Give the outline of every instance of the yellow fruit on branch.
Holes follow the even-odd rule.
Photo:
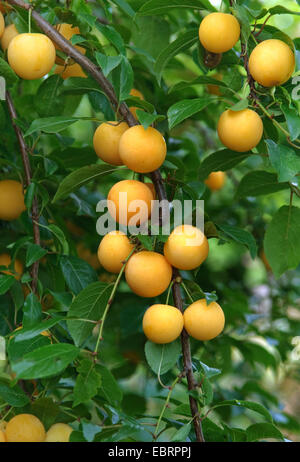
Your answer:
[[[189,335],[198,340],[204,341],[213,339],[219,335],[223,331],[225,323],[225,318],[223,310],[218,303],[214,302],[208,304],[204,298],[193,303],[185,310],[183,315],[184,319],[184,326]]]
[[[2,12],[0,12],[0,36],[1,38],[3,34],[5,29],[5,23],[4,18]]]
[[[234,15],[216,12],[207,15],[202,21],[199,28],[199,39],[204,48],[210,52],[215,53],[222,53],[228,51],[235,45],[239,38],[240,34],[240,26],[238,20],[233,16]]]
[[[18,280],[20,279],[23,273],[23,265],[21,261],[17,259],[15,259],[14,264],[14,273],[11,271],[1,270],[1,273],[5,274],[12,275]],[[11,264],[11,258],[9,254],[1,254],[0,257],[0,266],[4,266],[9,267]]]
[[[255,47],[250,55],[249,62],[248,64],[250,73],[255,80],[264,87],[278,86],[286,82],[291,76],[295,68],[295,55],[289,46],[283,41],[276,39],[269,39],[260,43]]]
[[[11,221],[17,219],[21,214],[26,209],[24,201],[24,195],[23,188],[22,184],[14,180],[2,180],[0,183],[0,220]]]
[[[125,131],[120,140],[119,149],[120,157],[123,163],[130,169],[139,173],[148,173],[160,168],[165,159],[167,150],[165,140],[159,131],[149,126],[146,131],[142,125],[136,125]]]
[[[170,343],[179,337],[183,328],[183,316],[180,310],[173,306],[160,304],[155,304],[148,308],[145,313],[143,319],[143,329],[144,333],[149,340],[155,343],[161,344]]]
[[[14,24],[11,24],[6,27],[5,28],[4,32],[1,38],[1,46],[4,52],[8,47],[12,39],[18,35],[19,34]]]
[[[55,61],[55,48],[52,41],[45,34],[35,33],[22,33],[24,34],[19,34],[12,39],[8,47],[8,62],[18,76],[26,80],[31,80],[38,79],[49,73],[53,66]]]
[[[72,433],[73,429],[73,428],[68,425],[64,423],[56,423],[51,426],[47,432],[46,435],[44,442],[69,442],[70,434]]]
[[[150,251],[142,251],[134,254],[130,257],[125,269],[125,276],[127,283],[133,292],[142,297],[154,297],[160,295],[166,290],[170,283],[172,278],[172,268],[164,256],[158,253]]]
[[[78,63],[67,66],[61,65],[57,65],[55,68],[54,72],[55,74],[59,74],[63,79],[66,79],[70,77],[78,77],[87,78],[87,76],[84,72],[81,66]]]
[[[195,227],[190,225],[180,225],[173,230],[164,246],[164,256],[171,265],[182,270],[191,270],[197,268],[207,258],[209,250],[209,246],[207,238],[202,232],[202,231]]]
[[[62,36],[68,40],[70,40],[73,36],[74,35],[80,35],[80,31],[79,27],[75,26],[74,27],[70,24],[64,23],[54,26],[57,30]],[[85,48],[81,47],[82,46],[75,45],[75,48],[83,54],[87,53],[86,52]],[[56,56],[55,62],[60,65],[64,64],[64,60],[58,56]],[[54,45],[56,49],[57,50],[61,51],[61,49],[58,45],[54,44]]]
[[[13,417],[7,424],[5,433],[8,442],[44,442],[46,434],[45,429],[42,423],[36,416],[29,414],[20,414]]]
[[[119,149],[119,145],[121,137],[126,131],[129,127],[126,122],[121,122],[109,121],[98,126],[94,134],[93,141],[93,145],[96,153],[99,158],[108,163],[112,165],[122,165],[123,163],[120,157]]]
[[[263,133],[263,124],[261,119],[255,111],[248,109],[237,111],[233,111],[229,109],[222,113],[219,119],[217,128],[219,137],[222,143],[228,148],[234,151],[241,152],[245,152],[254,148],[261,140]]]
[[[216,191],[222,189],[225,183],[226,179],[226,174],[222,171],[219,171],[215,172],[211,172],[208,177],[205,181],[205,183],[211,191]]]
[[[100,263],[106,271],[113,273],[118,273],[122,270],[123,263],[133,249],[133,246],[127,236],[123,232],[119,231],[111,231],[103,237],[100,243],[98,250],[98,258]]]
[[[139,219],[137,218],[137,224],[146,222],[151,214],[153,195],[149,187],[148,187],[142,182],[135,180],[122,180],[114,185],[110,190],[108,194],[108,209],[112,217],[121,224],[126,225],[135,224],[131,220],[136,221],[133,217],[137,214],[139,215]],[[133,201],[141,201],[140,204]]]

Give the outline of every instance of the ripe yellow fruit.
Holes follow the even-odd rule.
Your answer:
[[[17,219],[26,208],[25,206],[23,188],[22,184],[14,180],[2,180],[0,183],[0,220],[11,221]]]
[[[184,319],[184,326],[189,335],[198,340],[207,341],[205,340],[210,340],[218,336],[223,330],[225,323],[225,318],[223,310],[218,303],[212,302],[208,305],[204,298],[193,303],[185,310],[183,315]]]
[[[207,15],[202,21],[199,28],[199,39],[204,48],[210,52],[215,53],[222,53],[228,51],[235,45],[239,38],[240,34],[240,26],[238,20],[233,16],[234,15],[216,12]]]
[[[7,442],[5,433],[3,432],[5,431],[0,430],[0,442]]]
[[[108,209],[112,217],[121,224],[126,225],[131,225],[145,222],[150,216],[153,197],[151,190],[142,182],[135,180],[122,180],[114,185],[110,190],[108,194]],[[139,219],[132,218],[137,214],[139,214]],[[140,204],[134,203],[134,201],[141,201]]]
[[[165,159],[167,150],[165,140],[159,131],[149,126],[146,131],[142,125],[137,125],[128,129],[121,137],[119,147],[120,158],[125,165],[132,170],[139,173],[149,173],[159,168],[163,163]]]
[[[63,66],[57,65],[55,68],[54,72],[55,74],[59,74],[63,79],[66,79],[70,77],[78,77],[87,78],[87,76],[84,72],[81,66],[77,63],[67,66]]]
[[[227,110],[222,113],[219,119],[217,128],[219,137],[222,143],[228,148],[234,151],[241,152],[245,152],[254,148],[260,141],[263,134],[263,124],[261,119],[255,111],[249,109],[245,109],[240,111],[235,111]]]
[[[123,263],[133,249],[133,246],[127,236],[123,232],[119,231],[111,231],[103,237],[100,243],[98,250],[98,258],[100,263],[106,271],[113,273],[118,273],[122,270]]]
[[[224,186],[226,179],[226,174],[222,171],[218,171],[216,172],[211,172],[208,177],[205,181],[205,183],[208,187],[210,190],[215,191],[219,190]]]
[[[8,442],[43,442],[45,438],[46,434],[44,427],[42,423],[36,416],[29,414],[19,414],[12,418],[8,423],[6,429],[6,437]]]
[[[170,283],[172,278],[172,268],[164,256],[158,253],[150,251],[142,251],[131,256],[125,268],[125,276],[127,283],[133,292],[142,297],[154,297],[160,295],[166,290]]]
[[[14,269],[15,273],[8,271],[2,270],[1,273],[5,274],[12,275],[18,280],[20,279],[23,273],[23,265],[21,261],[17,259],[15,259],[14,264]],[[0,266],[4,266],[9,267],[11,263],[11,258],[9,254],[1,254],[0,257]]]
[[[0,423],[0,430],[4,432],[5,432],[7,426],[7,422],[3,420],[1,420]]]
[[[196,268],[207,258],[209,250],[209,246],[207,238],[202,232],[202,231],[195,227],[190,225],[180,225],[173,230],[164,246],[164,253],[165,257],[170,264],[178,269],[187,270],[191,270]]]
[[[4,18],[2,12],[0,12],[0,36],[1,38],[3,34],[5,29],[5,23]]]
[[[104,161],[112,165],[122,165],[123,163],[120,157],[119,149],[119,145],[121,137],[129,128],[126,122],[120,122],[109,121],[98,126],[94,134],[93,141],[93,145],[97,155],[100,158]]]
[[[46,75],[50,71],[54,64],[55,60],[55,49],[53,43],[46,35],[38,33],[22,33],[24,34],[19,34],[12,39],[8,47],[8,62],[18,76],[26,80],[31,80],[38,79]]]
[[[250,73],[257,82],[263,86],[268,87],[277,86],[286,82],[291,76],[295,67],[295,55],[289,46],[283,41],[276,39],[270,39],[262,42],[255,47],[250,56],[248,64]]]
[[[133,88],[130,92],[130,95],[138,98],[142,100],[144,100],[144,96],[143,95],[140,91]],[[142,108],[134,107],[130,107],[130,111],[137,120],[137,117],[136,110]]]
[[[14,24],[11,24],[6,27],[5,28],[4,32],[1,38],[1,46],[4,52],[8,47],[12,39],[19,34]]]
[[[72,427],[64,423],[56,423],[51,426],[47,432],[46,435],[44,442],[69,442],[69,438],[71,433],[72,433],[73,429]]]
[[[61,35],[68,40],[70,40],[71,39],[73,35],[80,35],[80,31],[79,27],[75,26],[74,27],[70,24],[64,23],[56,25],[56,28]],[[64,60],[60,57],[56,56],[55,62],[60,65],[64,64]],[[87,53],[86,52],[85,48],[75,45],[75,48],[83,54]],[[61,48],[56,44],[54,44],[54,45],[56,49],[57,50],[61,51]]]
[[[143,329],[144,333],[149,340],[155,343],[161,344],[170,343],[179,337],[182,331],[184,322],[183,321],[183,316],[180,310],[173,306],[160,304],[155,304],[148,308],[143,317]]]

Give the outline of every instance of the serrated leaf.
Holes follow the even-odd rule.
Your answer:
[[[17,384],[13,387],[10,386],[5,383],[0,382],[0,396],[4,401],[6,403],[11,406],[16,407],[22,407],[29,403],[30,402],[29,398],[24,392]]]
[[[204,96],[189,100],[183,100],[176,103],[169,108],[168,113],[169,128],[171,129],[173,128],[184,120],[199,112],[213,102],[216,101],[216,97],[210,96]]]
[[[27,248],[26,257],[26,266],[28,267],[32,265],[35,262],[39,260],[48,253],[46,249],[44,249],[40,246],[36,244],[30,243]]]
[[[122,57],[121,55],[117,56],[108,56],[98,52],[96,54],[96,59],[105,77],[107,77],[113,69],[114,69],[118,66],[119,66],[122,61]]]
[[[81,119],[78,117],[54,116],[56,117],[51,117],[36,119],[32,122],[29,128],[24,135],[26,137],[36,132],[41,131],[47,133],[57,133],[64,130],[79,120]]]
[[[121,402],[123,397],[123,393],[112,373],[104,366],[97,364],[96,369],[97,373],[99,373],[101,377],[101,381],[100,390],[103,394],[109,403],[113,405],[117,405]],[[130,420],[130,417],[127,418]]]
[[[267,146],[270,159],[272,165],[278,174],[278,182],[287,182],[292,181],[296,174],[300,173],[300,156],[296,154],[295,150],[290,147],[276,143],[272,140],[268,139],[269,140],[265,140]]]
[[[88,401],[96,395],[99,388],[101,384],[101,376],[96,372],[95,367],[95,363],[87,359],[83,359],[77,369],[78,374],[76,380],[74,390],[74,402],[73,406],[77,406],[78,404],[83,403]]]
[[[273,418],[269,412],[264,406],[259,403],[254,402],[250,401],[233,399],[234,400],[225,400],[221,402],[214,405],[211,409],[215,409],[219,407],[226,406],[237,406],[246,408],[256,412],[260,414],[265,417],[266,420],[271,423],[273,422]]]
[[[4,274],[6,275],[0,275],[0,295],[2,295],[6,293],[12,286],[14,284],[15,280],[14,276]]]
[[[193,86],[195,85],[199,85],[203,84],[208,85],[206,84],[220,86],[227,88],[227,84],[223,81],[221,81],[209,76],[202,75],[191,81],[183,81],[176,84],[172,87],[170,88],[169,93],[175,92],[176,91],[180,91]]]
[[[152,124],[157,121],[161,121],[165,119],[165,116],[161,115],[154,114],[150,114],[142,110],[138,109],[137,108],[136,112],[138,119],[140,123],[144,128],[145,130]]]
[[[42,307],[36,295],[32,292],[26,297],[23,308],[23,328],[29,328],[40,322],[42,318]]]
[[[183,425],[180,429],[176,431],[171,440],[173,442],[185,442],[191,430],[191,423],[186,423],[188,424]]]
[[[211,154],[202,161],[199,171],[199,176],[201,180],[206,179],[211,172],[218,171],[225,171],[230,169],[234,167],[253,154],[250,152],[243,152],[243,153],[232,151],[228,149],[222,149]]]
[[[218,225],[219,228],[228,236],[235,241],[244,245],[249,249],[251,256],[254,260],[257,254],[257,247],[256,242],[252,234],[246,230],[234,226],[226,225]]]
[[[290,135],[291,140],[293,141],[299,137],[300,133],[299,113],[295,107],[289,106],[286,104],[282,104],[281,107],[285,117]]]
[[[147,341],[145,345],[145,355],[148,363],[151,369],[157,374],[159,373],[161,375],[165,373],[173,367],[176,363],[181,353],[180,340],[175,341],[167,344],[157,344]]]
[[[216,11],[209,1],[205,0],[164,0],[164,3],[160,0],[149,0],[144,3],[138,11],[138,15],[142,16],[151,15],[159,15],[163,14],[168,13],[174,9],[181,8],[195,9],[202,10]]]
[[[241,198],[249,196],[255,197],[260,195],[264,195],[274,193],[289,188],[289,184],[287,182],[279,183],[277,179],[277,175],[275,174],[264,171],[253,171],[245,175],[240,182],[236,194],[237,198]]]
[[[96,271],[85,261],[77,257],[73,256],[65,257],[67,256],[62,256],[60,260],[60,265],[66,282],[70,290],[76,295],[77,295],[85,288],[90,284],[97,281],[98,279]]]
[[[283,440],[284,438],[282,434],[273,424],[269,423],[258,423],[250,426],[246,429],[247,439],[248,442],[258,441],[264,439],[269,438]]]

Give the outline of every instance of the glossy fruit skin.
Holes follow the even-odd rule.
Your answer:
[[[112,217],[121,224],[126,225],[134,224],[130,222],[130,221],[139,210],[135,211],[129,210],[130,206],[134,207],[133,201],[138,200],[142,201],[145,205],[145,209],[141,211],[141,217],[140,222],[143,223],[150,217],[153,197],[151,190],[142,182],[135,180],[122,180],[114,185],[109,192],[107,199],[115,205],[116,213],[116,218],[114,215],[114,207],[108,201],[108,209]],[[127,207],[126,204],[126,200],[123,199],[121,193],[127,193]]]
[[[208,305],[204,298],[193,303],[185,310],[183,315],[184,319],[184,326],[189,335],[198,340],[205,341],[210,340],[218,336],[223,331],[225,323],[225,318],[223,310],[218,303],[212,302]]]
[[[204,48],[210,52],[215,53],[222,53],[228,51],[235,45],[239,38],[240,34],[240,26],[238,20],[232,15],[223,13],[215,12],[207,15],[202,21],[199,28],[199,39]]]
[[[121,271],[124,262],[134,247],[130,242],[127,236],[123,232],[119,231],[111,231],[103,237],[98,248],[98,258],[100,263],[106,271],[117,274]]]
[[[149,126],[146,131],[142,125],[137,125],[128,129],[121,137],[119,147],[120,157],[123,163],[130,169],[139,173],[148,173],[160,168],[165,159],[167,150],[165,140],[159,131]]]
[[[6,429],[6,437],[8,442],[43,442],[45,438],[46,434],[44,427],[42,423],[36,416],[29,414],[20,414],[13,417],[8,423]]]
[[[143,319],[143,331],[147,338],[151,341],[158,344],[164,344],[169,343],[177,339],[181,334],[183,327],[183,316],[180,310],[173,306],[160,304],[155,304],[148,308],[145,313]]]
[[[14,270],[16,274],[15,274],[8,270],[9,271],[2,270],[1,273],[6,274],[12,275],[18,280],[20,279],[23,273],[23,265],[21,261],[17,259],[15,259],[14,264]],[[0,266],[5,266],[9,267],[11,263],[11,258],[9,254],[1,254],[0,257]]]
[[[14,180],[2,180],[0,183],[0,220],[11,221],[19,218],[22,212],[26,210],[24,199],[23,187],[22,184]]]
[[[205,181],[205,183],[210,190],[212,191],[216,191],[222,189],[225,183],[226,179],[226,174],[222,171],[218,171],[216,172],[211,172],[208,177]]]
[[[4,32],[1,38],[1,47],[3,50],[3,51],[7,50],[8,47],[12,39],[19,34],[14,24],[9,24],[11,25],[6,26],[4,30]]]
[[[72,433],[73,429],[72,427],[64,423],[56,423],[51,426],[47,432],[46,435],[44,442],[69,442],[69,438],[71,433]]]
[[[277,86],[286,82],[291,76],[295,68],[295,55],[288,45],[283,41],[276,39],[269,39],[258,44],[253,50],[249,58],[249,71],[253,78],[262,86],[267,87]]]
[[[171,265],[182,270],[191,270],[197,268],[207,258],[209,250],[209,246],[207,238],[202,232],[202,231],[195,227],[190,225],[180,225],[173,230],[164,246],[164,256]]]
[[[1,38],[3,34],[5,29],[5,23],[4,18],[2,12],[0,12],[0,36]]]
[[[98,126],[94,134],[93,139],[93,145],[96,153],[99,158],[108,163],[112,165],[124,165],[120,157],[119,148],[120,141],[121,137],[129,128],[126,122],[121,122],[109,121]]]
[[[55,26],[55,27],[61,35],[68,40],[70,40],[71,39],[73,35],[80,35],[80,31],[79,27],[75,26],[74,28],[71,24],[63,23]],[[56,56],[55,62],[58,64],[62,65],[64,64],[64,60],[58,56]],[[86,52],[85,48],[75,45],[75,48],[83,54],[87,53]],[[61,49],[58,45],[54,44],[54,45],[56,49],[57,50],[61,51]]]
[[[154,297],[160,295],[166,290],[170,283],[172,278],[172,270],[171,266],[167,261],[164,256],[158,253],[150,251],[141,251],[131,256],[125,268],[125,277],[128,285],[134,293],[142,297]]]
[[[56,65],[54,72],[55,74],[59,74],[64,80],[70,77],[78,77],[87,78],[87,76],[84,72],[81,66],[77,63],[74,64],[66,66],[64,66]]]
[[[263,133],[263,124],[261,119],[255,111],[249,109],[245,109],[240,111],[235,111],[227,110],[222,113],[219,119],[217,128],[219,137],[222,143],[228,148],[234,151],[241,152],[251,151],[261,140]]]
[[[49,73],[53,66],[55,61],[55,48],[51,40],[46,35],[38,33],[24,33],[18,35],[12,39],[8,47],[8,62],[18,76],[26,80],[34,80],[42,77]]]
[[[130,95],[142,99],[140,100],[144,100],[144,97],[142,93],[138,90],[133,88],[130,92]],[[136,110],[142,108],[134,107],[130,107],[130,111],[137,120],[137,117]]]

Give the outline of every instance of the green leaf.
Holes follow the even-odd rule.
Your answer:
[[[6,80],[6,84],[8,85],[12,85],[18,81],[19,79],[18,77],[9,65],[4,59],[0,58],[0,76],[1,76]]]
[[[300,243],[299,239],[300,225],[300,208],[295,207],[282,206],[274,216],[271,222],[267,227],[264,239],[264,250],[268,261],[274,274],[277,278],[286,271],[297,267],[300,262]]]
[[[80,364],[77,368],[78,375],[76,379],[74,390],[74,402],[73,406],[77,406],[78,404],[83,403],[88,401],[96,395],[99,388],[101,384],[101,376],[96,372],[95,367],[95,363],[87,359],[83,359]]]
[[[173,367],[176,363],[181,353],[180,340],[174,340],[176,341],[166,344],[157,344],[147,341],[145,345],[145,351],[146,359],[150,367],[155,373],[160,375],[164,374]]]
[[[202,161],[199,171],[199,176],[201,180],[206,179],[211,172],[218,171],[225,171],[230,169],[234,167],[253,154],[250,152],[242,152],[242,153],[229,150],[230,149],[222,149],[211,154]]]
[[[0,396],[4,401],[6,403],[11,406],[16,407],[22,407],[24,406],[30,402],[29,398],[24,392],[17,384],[13,387],[9,386],[5,383],[0,382]]]
[[[12,286],[14,284],[15,280],[14,276],[3,274],[5,275],[0,275],[0,295],[2,295],[6,293]]]
[[[300,172],[300,158],[292,148],[276,143],[269,139],[270,140],[265,140],[270,158],[271,163],[274,168],[278,174],[278,182],[287,182],[292,181],[296,174]]]
[[[256,242],[252,234],[246,230],[234,226],[226,225],[218,225],[219,228],[228,236],[235,241],[244,245],[249,249],[251,256],[254,260],[257,254],[257,247]]]
[[[51,117],[36,119],[32,122],[29,128],[24,135],[25,137],[30,135],[36,132],[41,131],[47,133],[56,133],[64,130],[73,124],[81,118],[78,117],[54,116],[56,117]]]
[[[110,403],[114,405],[119,405],[123,397],[123,393],[118,384],[112,373],[104,366],[97,364],[96,369],[97,373],[101,375],[101,381],[100,390],[107,400]]]
[[[287,124],[290,135],[291,140],[293,141],[299,137],[300,133],[299,113],[295,107],[289,106],[286,104],[282,104],[281,106],[281,110],[283,111]]]
[[[124,42],[122,37],[117,31],[114,27],[105,24],[105,25],[101,24],[97,21],[95,25],[97,28],[104,36],[121,54],[121,55],[126,56],[126,50]]]
[[[64,108],[63,100],[60,94],[60,89],[63,83],[63,79],[58,75],[52,75],[45,79],[41,84],[34,99],[34,105],[40,117],[56,116],[62,113]]]
[[[246,429],[247,439],[248,442],[258,441],[263,439],[268,438],[283,440],[284,438],[282,434],[273,424],[269,423],[258,423],[250,426]]]
[[[117,56],[107,56],[101,53],[97,52],[96,54],[96,58],[97,62],[106,78],[109,75],[112,70],[119,66],[122,61],[122,57],[121,55]]]
[[[208,0],[164,0],[163,2],[160,0],[149,0],[144,3],[138,11],[138,15],[144,16],[151,15],[159,15],[163,14],[168,13],[173,9],[182,8],[195,9],[202,10],[217,11],[211,4]]]
[[[188,31],[183,34],[164,49],[161,52],[157,58],[156,61],[154,70],[157,77],[158,82],[160,82],[163,70],[171,59],[178,54],[189,48],[193,45],[198,42],[198,29],[193,29]]]
[[[227,87],[227,84],[223,81],[221,81],[209,76],[202,75],[191,81],[183,81],[176,84],[172,87],[170,88],[169,93],[175,92],[176,91],[180,91],[191,87],[195,85],[199,85],[203,84],[207,85],[207,84],[220,86],[225,87]]]
[[[204,109],[207,106],[213,102],[216,101],[216,97],[210,96],[204,96],[190,100],[183,100],[171,106],[168,111],[169,128],[171,129],[173,128],[187,118],[188,118]]]
[[[85,261],[77,257],[73,256],[65,257],[67,256],[62,256],[60,260],[60,265],[67,285],[72,292],[76,295],[80,292],[90,284],[98,280],[97,274],[93,268]]]
[[[250,401],[240,400],[234,399],[232,400],[226,400],[221,402],[214,405],[211,409],[215,409],[219,407],[226,406],[237,406],[246,408],[256,412],[260,414],[265,417],[266,420],[271,423],[273,422],[273,419],[271,415],[267,409],[262,405],[258,403]]]
[[[283,6],[279,5],[276,5],[268,10],[269,14],[274,15],[279,14],[279,15],[283,14],[300,15],[300,13],[294,10],[292,10],[288,9]]]
[[[54,402],[52,398],[44,397],[35,400],[32,404],[30,409],[30,413],[31,413],[40,419],[43,423],[46,429],[50,429],[48,428],[55,423],[56,418],[59,414],[60,410],[59,405]]]
[[[94,164],[95,165],[86,166],[67,175],[60,184],[56,193],[53,200],[53,203],[68,196],[72,192],[91,181],[110,174],[116,171],[118,168],[106,165]]]
[[[26,297],[23,308],[23,328],[29,328],[41,321],[42,317],[42,307],[36,295],[32,292]]]
[[[60,343],[41,347],[32,352],[25,354],[23,358],[12,364],[12,370],[15,372],[18,379],[35,379],[48,377],[60,374],[79,354],[80,350],[72,344]]]
[[[138,109],[136,111],[137,116],[139,121],[143,126],[145,130],[152,124],[157,121],[161,121],[165,119],[165,116],[161,115],[154,114],[150,114],[142,110]]]
[[[69,252],[69,246],[65,236],[63,232],[57,225],[51,224],[47,226],[46,226],[39,224],[44,228],[45,228],[53,234],[59,243],[60,243],[63,254],[67,255]]]
[[[34,325],[35,326],[24,327],[21,329],[16,331],[12,334],[14,337],[13,339],[15,343],[21,343],[25,341],[30,340],[37,336],[42,332],[47,330],[54,326],[61,321],[65,319],[65,318],[60,316],[55,318],[44,321]]]
[[[133,19],[136,13],[135,12],[129,4],[124,0],[110,0],[111,2],[115,4],[126,14],[132,19]]]
[[[245,175],[240,182],[236,194],[237,198],[241,198],[249,196],[252,197],[274,193],[289,188],[289,184],[285,182],[280,184],[277,179],[277,175],[275,174],[264,171],[253,171]]]
[[[178,430],[176,432],[171,439],[172,442],[185,442],[191,430],[191,423],[188,423],[184,425]]]
[[[200,361],[199,362],[200,366],[205,376],[209,379],[217,375],[221,374],[222,371],[220,369],[214,368],[211,367]]]
[[[96,282],[89,285],[79,293],[73,302],[68,313],[68,318],[74,318],[85,319],[95,321],[99,321],[102,316],[109,299],[112,289],[111,285],[101,282]],[[96,327],[94,323],[77,320],[73,320],[69,319],[67,322],[68,328],[75,343],[78,346],[82,345],[92,333],[93,328]]]
[[[248,98],[247,100],[246,98],[241,100],[232,106],[229,107],[230,110],[235,111],[240,111],[246,109],[248,106]]]
[[[28,244],[26,255],[26,266],[28,267],[32,265],[35,262],[39,260],[48,253],[46,249],[44,249],[40,246],[36,244],[30,243]]]

